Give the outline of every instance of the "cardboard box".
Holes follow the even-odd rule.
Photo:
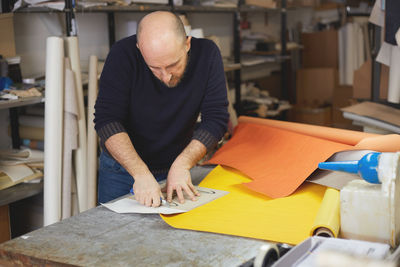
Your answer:
[[[333,94],[332,111],[332,123],[333,127],[340,128],[352,128],[352,121],[344,118],[343,113],[340,109],[348,106],[352,104],[354,100],[353,101],[352,95],[353,97],[353,87],[349,86],[340,86],[336,87]]]
[[[277,8],[277,2],[274,0],[247,0],[245,1],[246,5],[252,5],[267,8]]]
[[[271,75],[258,79],[255,80],[256,83],[261,90],[265,90],[268,91],[270,96],[275,97],[282,100],[281,78],[281,77],[280,73],[272,73]]]
[[[14,31],[13,17],[13,13],[6,13],[4,14],[0,14],[0,37],[1,35],[0,42],[0,54],[4,57],[14,57],[16,54],[15,46]]]
[[[336,30],[326,30],[326,31],[311,33],[302,33],[301,38],[302,43],[304,47],[302,51],[302,67],[307,68],[338,68],[338,34]]]
[[[372,65],[372,61],[370,60],[364,63],[358,70],[354,71],[354,80],[353,84],[354,88],[353,95],[354,98],[365,99],[371,99]],[[381,64],[380,85],[380,94],[379,99],[386,99],[388,94],[389,67],[385,65]]]
[[[306,69],[300,69],[297,71],[296,90],[296,103],[301,106],[305,106],[318,107],[325,105],[328,103],[332,103],[333,94],[334,90],[337,86],[338,82],[338,73],[336,69],[330,68],[310,68]]]
[[[305,107],[299,106],[295,106],[290,110],[289,115],[289,120],[291,121],[310,124],[324,126],[331,126],[332,122],[331,117],[332,119],[332,109],[330,106],[318,108]]]

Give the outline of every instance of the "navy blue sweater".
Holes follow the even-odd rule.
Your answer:
[[[167,170],[176,158],[189,143],[193,139],[197,139],[209,149],[219,141],[226,131],[228,119],[226,85],[221,56],[217,46],[210,40],[192,38],[188,64],[183,78],[176,87],[169,88],[156,78],[146,64],[140,52],[136,46],[136,35],[118,41],[114,44],[106,60],[100,80],[98,96],[95,107],[95,127],[103,144],[111,136],[120,132],[127,132],[137,152],[153,173]],[[195,129],[196,121],[201,111],[201,124]]]

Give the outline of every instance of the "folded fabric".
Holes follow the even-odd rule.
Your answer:
[[[293,193],[318,166],[318,163],[327,160],[334,152],[345,150],[352,149],[352,146],[326,140],[289,131],[267,126],[248,123],[240,123],[235,129],[232,139],[219,149],[209,161],[209,163],[218,164],[234,168],[242,172],[254,180],[244,185],[250,189],[273,198],[285,197]]]
[[[260,239],[293,244],[297,244],[309,237],[312,229],[316,227],[316,219],[327,187],[306,182],[295,192],[289,197],[273,199],[247,189],[242,184],[252,180],[232,168],[217,166],[200,184],[199,186],[231,192],[218,199],[185,213],[176,215],[160,215],[170,226],[177,228],[226,234]],[[317,220],[324,227],[329,227],[329,221]],[[337,207],[339,203],[331,203],[333,207]],[[332,226],[338,230],[338,226]]]
[[[285,197],[294,192],[318,166],[318,163],[327,160],[334,152],[356,149],[368,149],[378,151],[395,151],[400,150],[400,135],[394,135],[381,136],[374,134],[302,124],[244,117],[240,117],[238,125],[235,129],[233,136],[225,145],[218,150],[208,162],[212,164],[219,164],[237,169],[254,180],[244,185],[250,189],[273,198]]]

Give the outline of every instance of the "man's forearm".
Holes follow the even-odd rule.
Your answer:
[[[127,170],[130,175],[134,177],[138,177],[151,174],[147,166],[140,157],[136,151],[127,133],[125,132],[120,132],[110,137],[106,140],[105,145],[109,153]]]
[[[173,164],[173,166],[181,167],[189,170],[191,168],[201,159],[203,158],[207,151],[206,147],[199,141],[195,139],[194,138],[175,160]]]

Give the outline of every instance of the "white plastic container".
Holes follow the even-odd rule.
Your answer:
[[[380,155],[378,169],[378,176],[382,184],[371,184],[363,180],[354,180],[348,183],[340,192],[341,212],[341,225],[340,236],[349,239],[357,239],[376,242],[386,243],[394,247],[399,244],[400,230],[400,185],[395,186],[400,180],[400,152],[395,153],[383,153]]]

